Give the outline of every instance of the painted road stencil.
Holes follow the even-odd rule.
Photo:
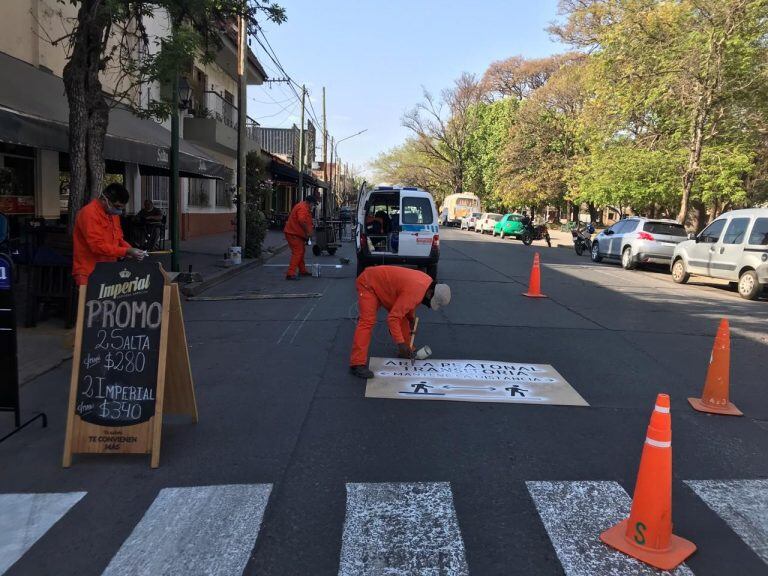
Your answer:
[[[589,405],[551,365],[500,362],[484,360],[417,360],[413,363],[409,360],[373,357],[370,361],[370,368],[374,373],[374,378],[367,380],[366,397],[375,398],[480,402],[497,402],[523,404],[546,404],[584,406]]]
[[[465,556],[465,550],[454,508],[450,484],[441,482],[433,483],[347,483],[347,510],[344,527],[338,576],[467,576],[469,572]]]

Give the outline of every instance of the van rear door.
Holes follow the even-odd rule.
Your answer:
[[[431,199],[425,196],[410,196],[405,193],[401,195],[400,220],[399,253],[402,256],[429,257],[432,247],[434,237],[439,233]]]

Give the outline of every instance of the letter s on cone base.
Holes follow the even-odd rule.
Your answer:
[[[659,569],[670,570],[679,565],[696,550],[696,546],[691,542],[672,534],[672,457],[670,400],[668,395],[659,393],[650,421],[643,449],[629,518],[602,533],[599,538],[609,546]]]

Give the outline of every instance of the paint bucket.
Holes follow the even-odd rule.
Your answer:
[[[320,265],[318,264],[313,264],[312,267],[312,276],[317,278],[320,277]]]
[[[416,352],[415,358],[419,360],[424,360],[430,357],[432,354],[431,348],[429,346],[425,345]]]
[[[242,263],[242,256],[241,247],[237,246],[231,246],[229,249],[229,258],[233,265],[238,265]]]

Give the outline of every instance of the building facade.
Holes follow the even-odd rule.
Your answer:
[[[10,216],[12,228],[18,230],[30,219],[58,220],[67,218],[68,180],[68,105],[62,80],[63,70],[67,61],[66,46],[53,42],[67,33],[76,15],[76,7],[53,0],[15,0],[3,3],[0,25],[0,76],[8,81],[0,93],[0,211]],[[237,94],[237,29],[227,25],[222,31],[223,47],[212,62],[197,61],[180,75],[192,90],[189,104],[181,114],[180,170],[181,176],[179,206],[182,239],[233,230],[235,211],[233,203],[237,152],[238,107]],[[117,105],[111,111],[104,151],[107,181],[122,181],[132,194],[128,213],[138,212],[144,199],[150,199],[167,214],[168,210],[170,139],[170,119],[160,123],[133,115],[129,107]],[[150,38],[149,49],[169,33],[168,20],[163,13],[156,12],[144,21]],[[140,108],[159,98],[163,86],[152,84],[141,86],[133,96],[132,105]],[[247,81],[249,85],[263,84],[267,75],[250,49],[247,58]],[[102,81],[106,94],[118,91],[120,71],[106,69]],[[257,124],[251,120],[247,124],[248,150],[259,150]]]

